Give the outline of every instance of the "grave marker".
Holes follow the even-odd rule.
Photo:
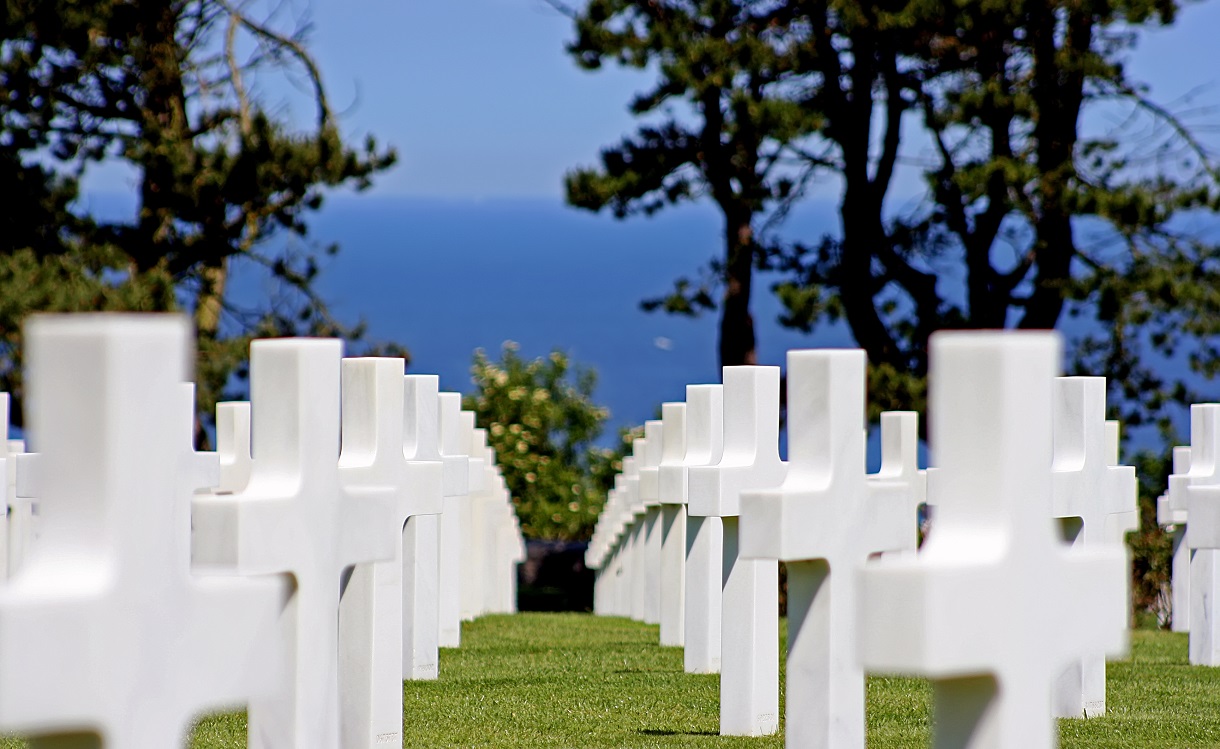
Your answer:
[[[1060,521],[1063,538],[1075,547],[1088,548],[1102,546],[1125,548],[1121,530],[1137,515],[1137,489],[1134,468],[1117,465],[1117,443],[1115,431],[1106,421],[1106,379],[1102,377],[1059,377],[1054,382],[1053,439],[1054,455],[1052,513]],[[1095,717],[1106,714],[1106,682],[1104,653],[1087,653],[1082,660],[1072,664],[1061,674],[1054,691],[1053,708],[1055,717]]]
[[[1171,475],[1169,482],[1170,507],[1174,509],[1185,509],[1187,514],[1186,543],[1190,551],[1189,660],[1192,665],[1220,666],[1220,603],[1215,599],[1220,590],[1220,404],[1196,404],[1191,406],[1191,439],[1189,472]]]
[[[462,505],[463,545],[461,555],[461,620],[470,621],[479,615],[486,582],[482,573],[488,551],[484,541],[486,519],[484,513],[485,498],[489,487],[485,482],[485,459],[483,451],[484,445],[477,444],[474,412],[462,410],[459,415],[461,425],[460,429],[463,448],[468,457],[468,485],[469,493]]]
[[[658,420],[645,421],[645,450],[639,465],[639,484],[640,500],[644,507],[643,526],[641,532],[643,543],[644,593],[643,622],[650,624],[660,624],[662,533],[658,473],[663,447],[663,422]]]
[[[342,361],[342,447],[339,459],[339,483],[349,491],[392,489],[392,514],[386,522],[397,531],[393,556],[388,560],[355,565],[348,575],[339,604],[340,684],[342,748],[365,749],[381,744],[401,745],[403,713],[402,690],[404,664],[411,664],[415,653],[406,654],[404,620],[410,621],[412,607],[425,607],[435,616],[437,600],[409,600],[404,608],[405,581],[414,577],[416,567],[436,569],[438,559],[405,555],[406,526],[410,517],[423,514],[436,515],[442,510],[442,465],[439,459],[418,462],[407,457],[407,424],[418,437],[422,420],[426,431],[435,431],[435,408],[424,404],[424,413],[405,399],[404,360],[397,358],[349,358]],[[420,664],[431,678],[436,678],[436,645]]]
[[[779,399],[779,367],[756,366],[724,367],[724,447],[718,464],[689,468],[689,514],[721,517],[723,532],[722,644],[720,704],[720,735],[772,735],[778,728],[778,564],[773,560],[749,560],[739,557],[739,521],[741,492],[778,486],[784,479],[786,466],[778,456]]]
[[[941,748],[1036,749],[1055,746],[1057,731],[1051,712],[1051,685],[1066,666],[1092,650],[1118,656],[1125,650],[1128,597],[1123,555],[1119,548],[1071,549],[1062,542],[1052,519],[1052,385],[1063,353],[1058,335],[1044,332],[997,333],[936,333],[931,340],[929,413],[931,445],[938,470],[935,526],[916,557],[883,560],[863,567],[859,603],[860,655],[866,670],[918,674],[933,679],[933,745]]]
[[[95,747],[94,732],[108,749],[159,749],[185,745],[189,726],[202,711],[235,706],[274,686],[280,661],[274,627],[285,588],[277,579],[238,580],[191,574],[191,494],[181,472],[191,459],[184,435],[192,422],[182,423],[182,383],[192,354],[187,320],[179,315],[34,316],[25,326],[29,427],[38,442],[41,536],[19,576],[0,592],[0,723],[7,730],[45,737],[36,746]]]
[[[444,463],[440,453],[439,378],[435,375],[406,375],[404,379],[403,450],[410,473],[420,477],[416,500],[416,511],[407,518],[403,534],[402,574],[403,586],[402,662],[401,677],[405,680],[431,680],[439,677],[439,564],[440,514],[444,505]]]
[[[340,704],[338,680],[340,580],[353,564],[393,558],[401,527],[396,525],[391,487],[354,490],[341,485],[339,469],[341,341],[326,339],[278,339],[252,342],[250,367],[253,465],[248,486],[231,495],[196,496],[193,515],[195,563],[243,574],[287,574],[296,582],[280,613],[281,635],[291,648],[289,673],[275,696],[250,702],[250,748],[334,749],[340,745]]]
[[[461,408],[461,394],[442,392],[439,396],[440,453],[443,465],[443,511],[440,518],[439,553],[439,641],[441,647],[459,647],[461,638],[461,557],[463,546],[463,508],[470,491],[469,459],[466,446],[462,439]]]
[[[686,507],[684,631],[684,670],[688,673],[719,673],[721,668],[723,568],[723,525],[720,517],[693,515],[689,508],[689,476],[691,467],[717,465],[723,456],[724,417],[722,385],[687,385],[687,411],[686,446],[681,465],[667,468],[660,473],[666,494],[675,497]]]
[[[1191,552],[1185,541],[1187,522],[1187,514],[1184,508],[1173,508],[1170,503],[1170,496],[1168,490],[1157,499],[1157,521],[1171,537],[1172,549],[1171,593],[1171,630],[1177,632],[1189,632],[1190,570]],[[1172,474],[1181,475],[1189,472],[1190,458],[1190,448],[1186,446],[1175,446],[1172,452]]]
[[[662,646],[684,646],[684,634],[686,526],[685,485],[685,473],[682,469],[686,446],[686,403],[664,403],[662,407],[662,435],[663,449],[657,471],[658,481],[658,495],[661,509],[660,524],[660,618],[659,639]]]
[[[233,493],[242,491],[248,484],[252,468],[251,452],[250,407],[249,402],[219,402],[216,407],[216,443],[220,466],[220,480],[217,493]]]
[[[786,746],[831,749],[863,749],[865,742],[865,674],[856,658],[857,574],[872,554],[917,548],[915,509],[922,492],[919,473],[894,465],[894,446],[902,457],[903,425],[908,433],[918,432],[914,413],[892,414],[885,424],[891,455],[890,471],[898,478],[868,476],[864,425],[866,414],[865,380],[867,363],[863,350],[802,350],[787,353],[789,461],[786,479],[777,489],[743,492],[741,502],[741,555],[755,559],[777,559],[787,563],[789,616],[786,703]]]

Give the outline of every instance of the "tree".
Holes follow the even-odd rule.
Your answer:
[[[226,0],[101,0],[83,5],[62,0],[14,0],[0,21],[0,186],[19,199],[19,210],[9,212],[0,246],[0,383],[20,399],[20,320],[31,311],[107,309],[186,311],[195,319],[199,350],[197,373],[201,409],[208,414],[232,375],[241,371],[251,336],[304,333],[358,337],[362,331],[335,321],[313,289],[319,249],[308,242],[306,217],[322,205],[324,189],[348,186],[363,189],[396,159],[393,151],[381,149],[371,137],[358,148],[343,142],[316,64],[304,44],[304,28],[286,32]],[[78,199],[82,179],[100,164],[124,164],[134,175],[138,208],[127,220],[108,220],[92,215]],[[306,83],[315,112],[313,124],[300,132],[253,93],[266,76],[291,72]],[[241,309],[232,302],[228,281],[235,264],[263,268],[280,290],[256,309]]]
[[[772,287],[787,309],[780,322],[807,331],[841,320],[869,355],[871,391],[876,408],[922,408],[929,335],[942,328],[1063,328],[1069,337],[1070,371],[1107,374],[1116,384],[1111,398],[1126,425],[1169,424],[1168,405],[1196,398],[1192,385],[1220,371],[1220,353],[1208,340],[1220,332],[1220,261],[1215,245],[1186,230],[1188,216],[1217,208],[1217,166],[1182,116],[1156,104],[1122,66],[1143,28],[1173,23],[1178,5],[1171,0],[1020,0],[1010,3],[885,0],[592,0],[574,16],[578,39],[569,47],[582,66],[596,67],[608,59],[658,72],[656,86],[633,101],[633,112],[665,119],[603,153],[603,169],[578,171],[568,177],[569,201],[589,208],[611,204],[620,215],[708,195],[729,215],[756,217],[768,205],[774,209],[762,226],[750,225],[752,267],[778,272]],[[807,185],[832,181],[841,187],[839,231],[812,241],[788,242],[772,230]],[[723,152],[754,181],[735,174],[727,180],[755,198],[742,213],[719,200],[708,155]],[[663,307],[684,314],[714,306],[708,287],[681,280]],[[725,283],[721,351],[731,337],[732,295],[742,289],[728,264],[716,261],[712,270]],[[927,185],[922,197],[895,208],[895,187],[904,171]],[[687,101],[692,113],[673,112],[674,100]],[[1119,125],[1101,132],[1095,125],[1118,117]],[[742,258],[729,241],[726,258]]]
[[[1173,22],[1177,5],[1169,1],[1071,2],[1033,0],[1014,3],[925,3],[897,6],[893,12],[859,3],[807,3],[813,29],[827,16],[825,54],[810,54],[810,74],[816,81],[842,80],[843,57],[859,68],[858,38],[876,28],[894,29],[894,41],[883,44],[885,63],[853,87],[854,96],[872,99],[865,107],[889,112],[877,173],[899,153],[893,110],[911,110],[932,152],[918,167],[929,188],[923,203],[907,215],[881,213],[886,190],[875,190],[867,230],[853,235],[850,217],[861,215],[844,200],[842,238],[827,237],[815,248],[797,246],[777,253],[788,277],[777,285],[792,324],[808,329],[841,315],[875,366],[889,371],[890,405],[920,405],[929,334],[941,328],[1055,328],[1071,317],[1081,321],[1069,327],[1070,370],[1111,376],[1119,414],[1129,427],[1154,420],[1168,426],[1167,401],[1193,398],[1188,378],[1170,374],[1183,359],[1196,375],[1211,377],[1220,363],[1207,338],[1220,332],[1218,248],[1180,229],[1183,213],[1215,209],[1217,168],[1182,119],[1151,101],[1141,86],[1129,79],[1122,64],[1141,27]],[[878,134],[840,116],[835,87],[822,84],[805,101],[826,115],[826,136],[838,141],[843,130]],[[867,175],[849,167],[844,146],[844,195],[869,187]],[[1095,135],[1086,124],[1116,113],[1125,115],[1119,126]]]
[[[668,205],[708,198],[719,208],[724,220],[723,254],[703,280],[679,279],[670,295],[644,303],[645,308],[691,315],[720,307],[719,355],[722,366],[756,362],[754,322],[750,310],[754,271],[761,258],[757,235],[759,219],[780,216],[803,187],[784,167],[799,153],[799,139],[814,128],[819,117],[782,94],[788,90],[799,57],[797,49],[783,43],[783,29],[793,21],[790,7],[770,2],[715,0],[660,2],[653,0],[592,0],[580,11],[552,2],[574,20],[578,38],[567,48],[581,67],[595,70],[608,62],[657,72],[656,84],[630,102],[631,113],[646,119],[636,134],[601,152],[601,167],[575,170],[566,177],[567,200],[574,206],[595,211],[608,207],[620,218],[639,213],[650,214]]]
[[[610,412],[591,400],[597,377],[593,371],[575,367],[565,353],[554,350],[548,357],[527,360],[521,357],[514,341],[504,343],[500,362],[491,361],[482,350],[476,351],[471,373],[476,391],[464,399],[464,408],[474,411],[477,425],[486,430],[526,537],[561,540],[581,540],[589,538],[615,474],[622,470],[621,459],[630,436],[621,436],[617,450],[595,446]]]

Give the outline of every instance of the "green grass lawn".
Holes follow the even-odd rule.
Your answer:
[[[718,737],[718,677],[684,674],[680,649],[657,646],[657,628],[623,620],[572,614],[524,614],[488,617],[464,626],[462,649],[442,651],[440,681],[404,684],[405,747],[545,747],[559,749],[590,747],[782,747],[782,736],[755,739]],[[1108,715],[1102,719],[1061,721],[1062,747],[1187,748],[1220,747],[1220,670],[1187,666],[1187,636],[1163,632],[1135,631],[1130,659],[1110,664]],[[928,746],[930,688],[918,679],[875,677],[868,684],[868,734],[870,746],[886,749]],[[195,730],[193,746],[199,749],[245,746],[245,717],[241,713],[204,718]],[[23,746],[18,741],[0,742],[5,749]]]

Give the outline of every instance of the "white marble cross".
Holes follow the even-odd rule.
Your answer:
[[[1109,444],[1111,427],[1106,422],[1106,377],[1060,377],[1054,383],[1054,445],[1052,513],[1060,522],[1065,540],[1077,547],[1111,546],[1125,549],[1125,542],[1116,530],[1138,515],[1135,468],[1114,465],[1110,455],[1118,446]],[[1087,654],[1081,661],[1071,664],[1060,676],[1054,691],[1053,708],[1055,717],[1096,717],[1106,714],[1106,667],[1104,655],[1098,652]]]
[[[862,350],[797,350],[788,352],[787,364],[789,457],[787,477],[778,489],[743,492],[741,503],[741,545],[743,557],[786,561],[788,576],[788,638],[785,746],[806,749],[862,749],[865,745],[865,674],[856,658],[857,574],[872,554],[917,548],[916,508],[924,490],[919,472],[897,470],[897,479],[868,477],[866,465],[866,357]],[[912,432],[918,424],[910,417]]]
[[[490,486],[485,483],[485,442],[479,443],[474,412],[462,410],[460,414],[462,444],[468,457],[468,485],[469,493],[462,505],[463,544],[461,554],[461,620],[471,621],[481,614],[481,604],[484,594],[484,585],[489,584],[484,578],[483,571],[489,551],[484,542],[486,526],[485,505]]]
[[[1089,651],[1118,656],[1127,649],[1128,580],[1122,550],[1116,546],[1072,549],[1062,541],[1052,515],[1052,423],[1054,379],[1062,356],[1061,338],[1050,332],[991,333],[941,332],[931,338],[929,414],[931,445],[938,470],[936,524],[917,556],[877,561],[862,568],[859,603],[860,653],[865,670],[925,675],[933,680],[933,745],[945,749],[1040,749],[1056,745],[1057,728],[1051,713],[1051,687],[1063,669]]]
[[[720,517],[692,515],[688,510],[690,467],[715,465],[720,462],[723,451],[724,422],[722,385],[691,385],[687,387],[685,448],[680,465],[665,465],[660,472],[663,495],[674,498],[686,511],[685,548],[685,595],[683,616],[684,670],[688,673],[719,673],[721,664],[722,591],[723,587],[723,525]]]
[[[1157,499],[1157,521],[1171,537],[1172,548],[1171,595],[1170,609],[1171,630],[1177,632],[1189,632],[1190,572],[1191,551],[1185,541],[1187,522],[1186,508],[1173,508],[1170,503],[1170,496],[1168,490]],[[1189,472],[1190,460],[1190,448],[1186,446],[1175,446],[1172,452],[1172,474],[1182,475]]]
[[[629,616],[636,621],[643,621],[646,604],[646,588],[644,564],[645,522],[646,509],[639,487],[639,471],[647,444],[645,437],[632,440],[632,453],[623,459],[624,492],[627,511],[624,544],[625,562],[629,587]]]
[[[10,425],[10,413],[11,401],[8,393],[0,392],[0,457],[0,461],[7,462],[7,468],[0,471],[0,484],[4,491],[3,504],[0,508],[0,581],[5,580],[16,571],[15,556],[13,546],[18,543],[16,529],[10,526],[15,524],[19,501],[16,491],[16,460],[9,446],[8,434]]]
[[[477,449],[483,457],[484,489],[483,510],[485,521],[483,531],[484,542],[482,595],[480,603],[479,613],[510,613],[512,606],[508,603],[507,596],[514,587],[509,581],[510,577],[515,578],[516,543],[511,534],[504,531],[516,529],[511,522],[513,512],[507,487],[496,461],[495,451],[488,446],[486,429],[474,429],[472,441],[472,450]]]
[[[906,495],[908,502],[906,523],[918,545],[921,510],[926,510],[928,491],[928,470],[919,468],[918,452],[919,446],[919,414],[913,411],[890,411],[880,414],[880,435],[881,463],[877,473],[869,476],[870,480],[876,482],[896,482],[910,487],[912,491]],[[914,552],[913,547],[881,552],[882,558],[901,555],[906,556]]]
[[[249,482],[252,466],[250,447],[251,436],[250,423],[250,402],[219,402],[216,407],[216,443],[220,464],[220,480],[217,493],[232,493],[242,491]]]
[[[221,467],[219,454],[211,451],[195,451],[194,446],[196,415],[195,385],[192,381],[179,383],[179,410],[175,418],[182,427],[181,440],[185,455],[179,474],[186,490],[193,492],[214,490],[219,486],[221,478]]]
[[[1169,504],[1172,509],[1185,509],[1187,514],[1186,543],[1190,550],[1189,661],[1195,665],[1220,666],[1220,602],[1216,599],[1220,591],[1220,404],[1196,404],[1191,406],[1191,438],[1189,472],[1171,475],[1169,482]]]
[[[407,423],[419,434],[418,423],[421,419],[435,431],[435,405],[420,414],[416,404],[405,401],[404,360],[399,358],[350,358],[342,360],[342,447],[339,459],[340,482],[348,491],[392,487],[394,509],[390,524],[398,530],[393,559],[355,565],[346,580],[339,604],[341,732],[342,749],[367,749],[385,743],[402,744],[404,637],[404,579],[410,579],[416,565],[437,567],[437,559],[407,558],[404,553],[406,525],[410,517],[421,514],[438,515],[442,508],[442,466],[438,453],[433,461],[411,461],[405,452]],[[428,607],[435,616],[436,600],[410,602]],[[435,679],[436,657],[431,659],[431,671]]]
[[[645,421],[645,449],[639,464],[639,484],[640,500],[644,507],[643,526],[641,532],[643,543],[644,594],[643,622],[650,624],[659,624],[661,603],[661,562],[662,542],[661,511],[659,491],[658,470],[663,450],[663,422],[659,420]]]
[[[660,616],[659,639],[662,646],[682,646],[684,642],[685,570],[686,534],[685,473],[682,469],[686,446],[686,403],[663,403],[662,408],[662,436],[663,448],[657,471],[658,479],[658,495],[661,509],[660,524]]]
[[[3,507],[0,507],[0,581],[6,580],[10,575],[10,569],[15,572],[15,566],[12,562],[10,516],[13,512],[15,504],[19,501],[16,495],[16,462],[8,446],[8,436],[10,412],[10,401],[9,394],[0,392],[0,445],[4,445],[0,452],[0,487],[3,487]]]
[[[339,651],[338,630],[341,579],[352,565],[393,558],[401,529],[396,518],[392,487],[352,490],[341,483],[339,467],[342,341],[329,339],[256,340],[251,346],[250,379],[252,412],[253,466],[248,485],[238,493],[195,497],[193,515],[193,552],[196,563],[242,574],[289,574],[295,584],[281,611],[281,635],[290,646],[288,674],[273,697],[251,702],[249,713],[249,746],[258,749],[333,749],[340,745]]]
[[[724,368],[724,445],[720,461],[714,465],[690,467],[688,476],[689,496],[688,512],[692,515],[721,517],[723,532],[722,647],[720,705],[720,735],[770,735],[778,730],[778,563],[774,560],[746,560],[739,556],[739,520],[741,492],[779,486],[787,470],[778,453],[780,371],[778,367],[740,366]]]
[[[594,588],[594,613],[598,615],[614,615],[618,612],[614,611],[616,569],[614,552],[612,547],[613,527],[617,504],[615,487],[608,489],[606,500],[596,523],[585,557],[586,566],[595,571]],[[615,483],[619,482],[619,475],[615,475]]]
[[[602,543],[603,567],[609,574],[602,574],[606,581],[605,603],[607,613],[619,616],[630,616],[630,602],[628,598],[629,582],[626,554],[626,545],[629,530],[627,525],[629,513],[626,505],[625,476],[620,472],[614,476],[614,485],[609,494],[607,506],[608,510],[607,529]]]
[[[239,705],[274,688],[279,664],[276,621],[285,586],[278,579],[241,580],[191,574],[191,490],[181,474],[191,458],[183,418],[181,385],[192,353],[187,319],[173,315],[76,315],[34,317],[25,325],[28,426],[39,448],[40,539],[19,575],[0,594],[0,725],[4,730],[47,737],[56,748],[98,746],[94,733],[108,749],[160,749],[185,746],[189,727],[202,711]]]
[[[403,596],[402,651],[401,677],[405,680],[435,680],[439,674],[439,591],[440,517],[444,504],[444,463],[440,453],[439,378],[435,375],[408,375],[404,377],[403,448],[410,476],[417,480],[414,505],[404,527],[403,538],[402,592]]]
[[[463,441],[461,409],[461,394],[442,391],[439,395],[440,452],[443,465],[443,511],[440,518],[439,553],[439,642],[441,647],[459,647],[461,639],[462,564],[461,557],[464,544],[463,509],[470,492],[470,469],[467,443]]]

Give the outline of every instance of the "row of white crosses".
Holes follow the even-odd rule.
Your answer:
[[[910,412],[884,413],[881,420],[882,468],[873,475],[866,470],[866,359],[860,350],[789,351],[787,364],[789,461],[779,461],[779,370],[773,367],[726,367],[723,385],[689,386],[686,404],[668,404],[636,443],[595,530],[586,561],[596,572],[595,611],[661,623],[661,644],[684,646],[686,671],[721,673],[721,734],[772,734],[778,726],[777,560],[788,569],[787,746],[844,749],[864,746],[864,671],[923,673],[936,682],[936,747],[1053,746],[1053,717],[1104,714],[1105,658],[1125,649],[1129,568],[1122,538],[1137,524],[1135,471],[1117,464],[1118,425],[1105,420],[1105,378],[1057,377],[1062,345],[1055,334],[945,333],[932,339],[930,410],[936,471],[918,468],[918,416]],[[934,504],[934,525],[924,546],[917,551],[920,505]],[[651,466],[658,465],[658,495],[649,488]],[[660,504],[659,520],[649,523],[650,502]]]
[[[1220,404],[1198,404],[1191,407],[1191,444],[1189,448],[1176,448],[1173,457],[1173,473],[1170,477],[1167,495],[1158,504],[1158,521],[1176,526],[1173,565],[1173,615],[1174,629],[1189,629],[1189,660],[1194,665],[1220,666],[1220,604],[1215,599],[1220,590]]]
[[[1187,514],[1184,504],[1186,497],[1183,484],[1173,495],[1169,490],[1157,498],[1156,509],[1158,523],[1170,538],[1172,546],[1169,612],[1171,619],[1171,631],[1186,632],[1190,631],[1191,564],[1194,553],[1186,542]],[[1171,459],[1171,475],[1183,476],[1189,473],[1191,448],[1187,446],[1173,447]],[[1171,503],[1171,496],[1177,499],[1178,505]],[[1205,556],[1210,554],[1211,550],[1201,550]],[[1195,417],[1192,410],[1192,422]]]
[[[359,749],[402,744],[402,679],[436,679],[442,631],[459,630],[458,618],[515,610],[515,568],[524,551],[507,492],[485,440],[455,395],[438,393],[436,376],[404,374],[401,358],[342,359],[341,341],[317,339],[260,340],[251,345],[251,403],[220,404],[217,414],[217,453],[194,452],[194,387],[186,383],[193,354],[188,322],[178,315],[112,316],[36,316],[26,327],[27,426],[37,452],[3,457],[0,474],[37,505],[38,531],[17,573],[0,590],[0,730],[24,733],[59,747],[101,746],[128,749],[183,746],[190,723],[203,711],[249,705],[249,747]],[[460,498],[454,509],[457,545],[447,554],[443,532],[448,497]]]

